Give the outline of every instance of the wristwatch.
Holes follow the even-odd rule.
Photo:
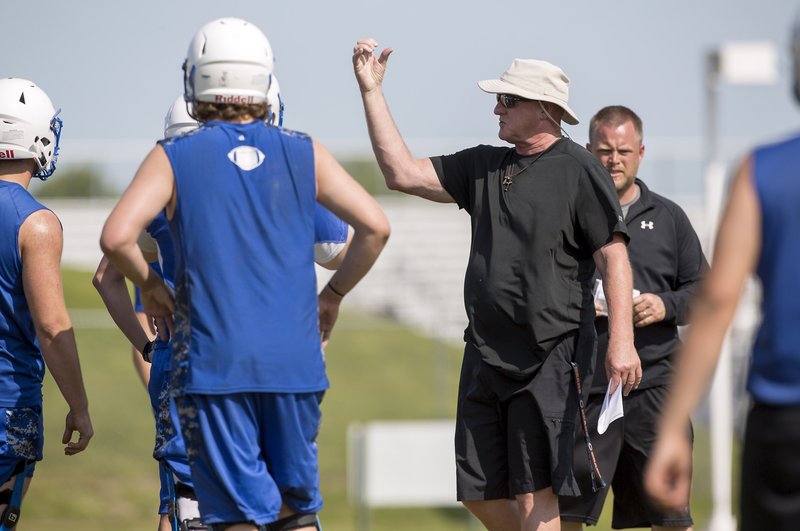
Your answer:
[[[145,345],[141,351],[142,356],[145,361],[152,364],[151,354],[155,346],[155,341],[148,341]]]

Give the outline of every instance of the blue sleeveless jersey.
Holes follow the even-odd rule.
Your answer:
[[[169,228],[168,221],[163,211],[149,224],[145,231],[157,241],[159,252],[159,261],[151,264],[159,274],[163,277],[170,287],[174,287],[175,256],[173,243]],[[323,206],[316,203],[314,220],[315,226],[315,243],[346,243],[348,234],[348,225]],[[141,294],[138,286],[134,286],[134,310],[140,312],[144,310],[141,301]]]
[[[0,180],[0,407],[23,407],[41,404],[42,399],[41,388],[45,367],[33,322],[23,288],[22,263],[20,258],[18,236],[21,225],[32,213],[45,208],[31,196],[25,188],[15,183]]]
[[[148,234],[156,241],[158,248],[159,260],[150,264],[156,271],[167,283],[170,287],[174,288],[175,254],[172,240],[167,219],[165,214],[162,210],[145,229]],[[138,312],[142,312],[143,308],[140,289],[134,285],[134,310]]]
[[[194,133],[161,142],[172,166],[177,194],[176,211],[169,223],[176,249],[176,332],[174,336],[173,393],[222,394],[245,392],[312,392],[328,388],[319,335],[315,269],[313,264],[314,220],[316,197],[313,145],[308,136],[259,123],[241,124],[210,122]]]
[[[788,140],[754,150],[753,159],[753,177],[762,216],[761,238],[762,246],[756,272],[763,287],[762,310],[763,318],[756,337],[747,388],[756,400],[772,405],[800,405],[800,135]]]
[[[157,270],[161,275],[170,287],[174,287],[175,257],[174,247],[166,215],[163,211],[147,226],[146,231],[156,242],[158,246],[159,260]]]
[[[316,203],[315,208],[314,222],[315,226],[315,243],[345,243],[348,235],[348,225],[322,205]]]

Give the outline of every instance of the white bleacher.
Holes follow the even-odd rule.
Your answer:
[[[347,304],[394,318],[438,337],[460,342],[466,322],[462,299],[463,278],[469,247],[469,217],[452,205],[435,204],[420,199],[398,195],[379,199],[392,225],[392,235],[387,246],[373,269],[347,298]],[[44,201],[59,217],[64,228],[64,250],[62,262],[65,266],[94,271],[102,256],[98,243],[103,224],[116,201],[110,200],[59,199]],[[321,286],[330,274],[328,271],[318,268]]]
[[[463,281],[470,245],[470,217],[452,204],[440,204],[397,193],[380,197],[379,201],[392,225],[392,234],[386,247],[371,271],[347,297],[347,305],[388,316],[440,339],[460,344],[467,321],[463,305]],[[63,263],[68,266],[94,271],[102,255],[98,245],[101,229],[116,200],[53,199],[44,201],[60,218],[64,228],[64,244]],[[680,201],[700,235],[704,234],[701,204],[696,201]],[[320,287],[332,272],[318,268]]]

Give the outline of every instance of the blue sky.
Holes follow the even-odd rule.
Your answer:
[[[182,89],[181,64],[190,39],[201,24],[222,16],[240,16],[260,26],[270,39],[276,58],[276,71],[287,107],[286,126],[310,133],[344,156],[368,147],[363,115],[351,64],[352,46],[358,38],[370,36],[395,49],[384,88],[396,121],[418,157],[443,153],[480,142],[499,144],[493,98],[476,88],[477,80],[497,77],[516,57],[541,58],[561,66],[571,78],[570,104],[583,123],[565,128],[575,141],[585,143],[588,118],[604,104],[625,104],[643,116],[648,153],[685,151],[702,158],[706,110],[703,89],[705,54],[725,41],[769,40],[780,52],[780,79],[775,86],[722,86],[719,101],[719,130],[732,156],[752,141],[778,137],[798,125],[798,111],[789,92],[788,32],[800,5],[786,0],[751,1],[737,0],[589,0],[550,2],[521,1],[481,2],[470,0],[336,1],[238,1],[178,0],[129,2],[44,0],[37,3],[4,2],[2,76],[31,78],[49,93],[64,119],[61,165],[103,160],[109,178],[127,182],[136,163],[162,133],[164,113]]]

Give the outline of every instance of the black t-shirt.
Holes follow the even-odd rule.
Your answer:
[[[595,267],[592,254],[611,241],[614,231],[628,236],[613,182],[605,168],[587,151],[570,140],[561,138],[531,164],[538,155],[517,158],[514,149],[481,145],[452,155],[430,158],[444,188],[471,217],[472,243],[464,284],[465,307],[469,320],[464,339],[480,350],[485,362],[512,376],[523,377],[535,373],[559,337],[578,330],[581,324],[592,326],[594,319],[592,284]],[[504,192],[503,176],[527,168],[513,177],[513,184]]]

